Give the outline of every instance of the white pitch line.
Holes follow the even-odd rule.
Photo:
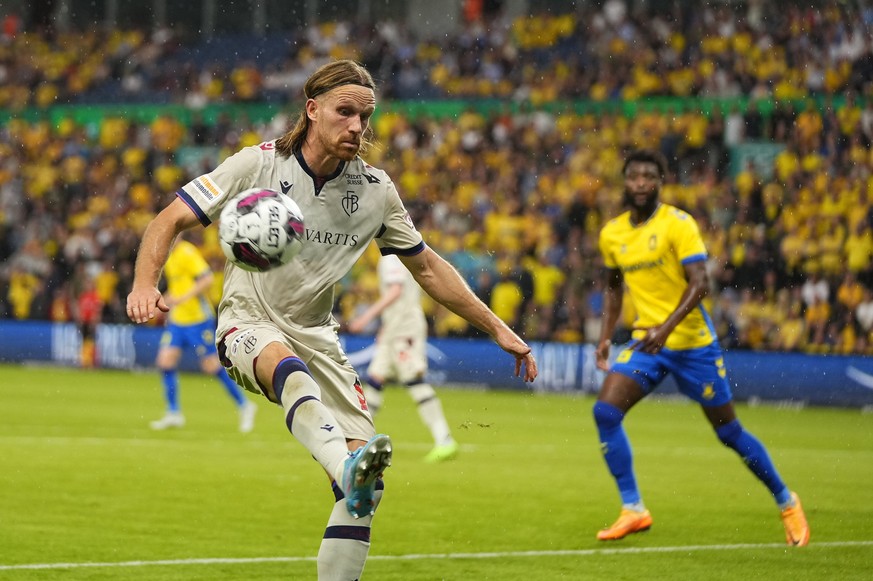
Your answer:
[[[637,547],[606,549],[535,551],[519,551],[468,553],[448,553],[393,555],[371,555],[368,560],[390,561],[479,559],[568,556],[572,557],[623,554],[646,554],[744,550],[755,549],[807,550],[817,548],[834,548],[860,546],[873,546],[873,541],[836,541],[813,543],[806,548],[792,548],[783,543],[700,545],[664,547]],[[115,568],[172,565],[194,565],[231,564],[316,562],[316,556],[304,557],[219,558],[187,559],[142,561],[63,563],[0,565],[0,571],[93,568]]]

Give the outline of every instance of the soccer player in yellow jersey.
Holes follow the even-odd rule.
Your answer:
[[[640,149],[629,154],[624,165],[625,203],[629,210],[603,226],[599,243],[605,266],[605,303],[602,328],[596,354],[598,368],[608,372],[593,409],[593,413],[606,463],[617,484],[623,505],[618,521],[597,534],[599,540],[616,540],[651,527],[653,518],[644,504],[634,476],[631,448],[621,422],[629,410],[659,385],[667,374],[672,373],[681,392],[699,403],[721,442],[736,451],[773,495],[780,509],[788,544],[806,546],[811,533],[798,496],[784,485],[763,444],[742,426],[736,416],[723,359],[711,319],[701,303],[710,286],[706,265],[706,250],[696,223],[688,213],[659,201],[659,193],[667,166],[662,154]],[[612,336],[622,307],[624,285],[637,314],[631,342],[618,354],[611,368],[607,365]]]
[[[178,394],[178,365],[184,349],[193,349],[198,358],[203,372],[215,376],[222,384],[239,409],[239,430],[245,434],[253,429],[256,406],[245,398],[241,389],[228,375],[226,370],[220,363],[215,345],[215,318],[213,308],[206,295],[213,280],[211,268],[195,245],[185,240],[177,240],[169,255],[164,271],[167,287],[164,300],[170,307],[166,329],[161,338],[156,364],[162,373],[167,410],[164,416],[150,424],[154,430],[184,427],[185,419],[180,409]]]

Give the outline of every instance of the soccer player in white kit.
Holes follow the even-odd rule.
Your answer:
[[[374,356],[367,370],[364,388],[371,415],[375,416],[383,402],[382,390],[386,381],[393,380],[405,385],[411,398],[416,403],[420,417],[431,433],[435,447],[424,457],[427,462],[439,462],[456,457],[460,447],[452,436],[440,401],[434,389],[425,379],[427,368],[427,320],[421,304],[420,288],[396,255],[385,255],[380,258],[378,268],[380,297],[358,316],[348,323],[347,330],[352,333],[360,333],[377,317],[381,317]]]
[[[126,305],[129,318],[142,324],[168,308],[156,285],[174,239],[183,230],[216,221],[225,203],[240,191],[255,187],[275,189],[292,198],[302,210],[306,228],[303,250],[290,263],[265,273],[250,273],[227,262],[222,300],[219,305],[217,337],[220,357],[228,372],[242,386],[282,406],[287,427],[327,472],[333,483],[336,502],[330,515],[317,558],[318,579],[348,581],[360,578],[368,552],[372,517],[383,493],[382,471],[391,463],[391,438],[376,433],[358,377],[340,346],[337,334],[338,324],[331,314],[334,287],[374,239],[383,254],[397,254],[419,284],[435,300],[489,334],[497,344],[515,358],[515,374],[533,382],[538,372],[530,347],[478,299],[451,265],[424,244],[388,175],[366,163],[357,155],[368,143],[370,118],[376,108],[375,85],[368,71],[351,60],[330,61],[314,72],[304,85],[305,105],[294,127],[279,139],[239,150],[211,172],[194,179],[177,192],[177,197],[148,225],[139,249],[133,286]]]

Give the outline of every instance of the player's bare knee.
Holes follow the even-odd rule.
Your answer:
[[[180,359],[181,353],[178,349],[160,349],[156,358],[156,362],[155,363],[158,368],[162,370],[172,370],[177,367]]]
[[[201,370],[206,374],[213,375],[217,373],[221,367],[221,365],[218,358],[216,354],[215,356],[208,356],[200,360],[200,364]]]

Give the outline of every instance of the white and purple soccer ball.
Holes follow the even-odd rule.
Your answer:
[[[262,188],[253,188],[237,194],[223,208],[220,216],[219,231],[220,245],[227,259],[237,266],[248,271],[264,272],[288,263],[302,250],[304,231],[304,218],[298,205],[289,197],[274,190]]]

